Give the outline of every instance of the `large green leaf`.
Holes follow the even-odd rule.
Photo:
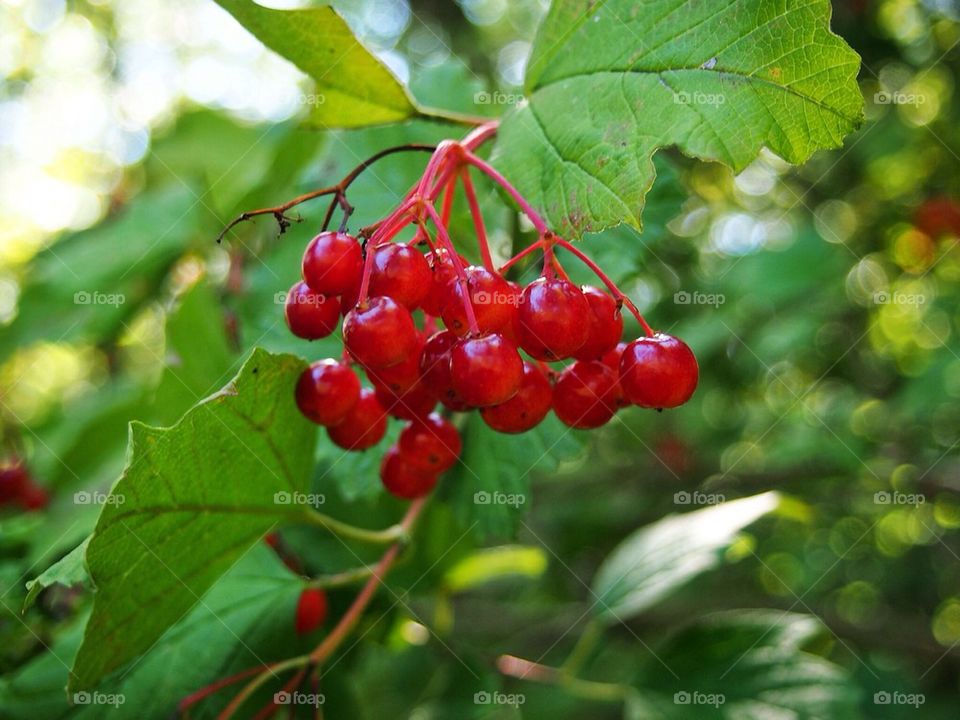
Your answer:
[[[650,661],[641,679],[643,690],[628,700],[628,707],[633,706],[637,717],[685,720],[691,717],[722,720],[764,720],[768,718],[791,718],[795,720],[839,720],[856,717],[857,689],[844,669],[809,651],[811,646],[826,630],[815,617],[777,611],[759,610],[725,612],[708,616],[679,632],[664,647],[656,649],[656,659]]]
[[[291,62],[313,79],[316,88],[312,96],[310,122],[323,127],[356,127],[397,122],[416,115],[417,110],[405,89],[389,70],[358,41],[346,23],[334,9],[328,6],[287,11],[268,9],[248,0],[216,0],[221,5],[266,46]]]
[[[644,199],[655,178],[652,157],[658,148],[675,145],[689,155],[743,169],[764,145],[790,162],[802,163],[818,148],[835,148],[861,120],[863,100],[855,80],[860,58],[829,29],[830,6],[828,0],[719,0],[713,3],[678,0],[607,0],[560,0],[554,2],[534,45],[526,79],[526,100],[504,116],[497,145],[496,162],[560,232],[576,234],[626,222],[639,228]]]
[[[308,509],[274,502],[275,492],[306,489],[311,465],[315,431],[294,406],[291,389],[304,363],[293,357],[256,350],[231,383],[193,408],[173,428],[161,429],[132,424],[129,464],[105,505],[86,553],[88,570],[97,589],[93,611],[73,669],[70,686],[74,689],[90,688],[111,671],[144,652],[197,602],[202,594],[280,519],[301,517]]]
[[[739,531],[779,505],[779,495],[769,492],[763,494],[724,503],[685,514],[669,516],[628,536],[601,565],[593,581],[594,609],[600,619],[606,622],[619,622],[652,606],[696,576],[720,563],[723,549],[729,545]]]
[[[98,688],[99,693],[123,696],[123,703],[116,707],[92,704],[69,707],[63,688],[67,681],[66,664],[73,658],[81,641],[83,618],[60,635],[51,652],[39,655],[16,672],[0,680],[0,705],[4,710],[3,718],[98,718],[107,713],[110,717],[166,720],[174,712],[176,702],[207,683],[264,662],[280,659],[291,652],[295,642],[293,625],[294,607],[302,586],[271,550],[259,543],[226,573],[191,611],[157,642],[147,657]],[[194,710],[192,717],[209,717],[232,697],[228,691],[206,701]]]

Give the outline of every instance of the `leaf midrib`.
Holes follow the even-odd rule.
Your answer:
[[[849,116],[826,104],[789,86],[780,84],[760,77],[754,74],[747,74],[730,70],[711,70],[698,66],[662,68],[637,68],[602,70],[572,74],[552,79],[548,82],[537,87],[530,98],[531,102],[536,95],[551,86],[564,81],[597,76],[609,75],[617,77],[628,75],[646,75],[657,76],[664,82],[661,76],[666,73],[693,72],[700,72],[723,76],[728,76],[740,79],[748,83],[755,82],[785,92],[828,112],[847,122],[854,123],[859,122],[859,116]],[[838,64],[837,68],[844,67]]]

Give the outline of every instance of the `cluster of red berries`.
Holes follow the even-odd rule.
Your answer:
[[[311,340],[332,335],[342,319],[344,358],[317,361],[301,374],[294,395],[303,415],[326,428],[332,442],[347,450],[366,450],[383,439],[389,415],[407,421],[397,443],[382,458],[380,476],[388,492],[410,500],[430,492],[440,474],[455,464],[462,449],[457,427],[435,410],[439,402],[449,413],[478,409],[485,424],[502,433],[523,433],[539,424],[551,409],[564,424],[576,428],[596,428],[608,422],[620,407],[631,404],[649,408],[673,408],[689,400],[698,382],[698,366],[690,347],[674,337],[654,332],[629,300],[590,258],[572,244],[552,234],[539,214],[503,176],[473,152],[495,131],[485,125],[460,142],[446,141],[437,147],[419,181],[392,213],[361,235],[363,243],[345,232],[324,231],[311,240],[302,259],[302,279],[289,292],[284,313],[294,335]],[[469,169],[479,169],[508,192],[540,233],[537,241],[496,270]],[[469,265],[456,250],[447,230],[456,185],[462,184],[473,222],[482,265]],[[610,292],[571,283],[555,255],[561,247],[591,268]],[[508,268],[537,250],[542,253],[542,275],[523,288],[504,277]],[[622,344],[624,305],[635,315],[647,336]],[[396,239],[411,224],[416,231],[407,243]],[[352,364],[363,371],[372,388],[363,388]],[[560,371],[547,364],[573,361]]]
[[[304,339],[318,339],[334,333],[342,313],[346,360],[323,359],[306,369],[297,383],[296,400],[305,417],[326,427],[331,441],[346,450],[364,450],[381,441],[390,415],[408,421],[396,445],[386,452],[381,467],[381,478],[388,491],[402,498],[416,498],[432,490],[440,473],[454,466],[462,448],[459,433],[451,422],[434,411],[438,403],[455,413],[479,408],[482,419],[497,432],[522,433],[539,424],[552,408],[561,421],[574,428],[596,428],[608,422],[619,408],[629,404],[650,408],[676,407],[690,398],[697,384],[697,364],[692,352],[681,340],[659,333],[623,344],[621,302],[591,285],[579,287],[551,272],[522,288],[482,265],[457,268],[451,254],[439,247],[422,252],[413,245],[389,241],[373,247],[365,298],[360,302],[365,260],[359,241],[344,232],[323,232],[311,241],[303,257],[303,278],[288,293],[285,311],[290,331]],[[373,389],[363,389],[351,362],[362,368]],[[545,363],[574,360],[559,373]],[[413,312],[423,311],[422,328],[418,327]]]
[[[50,499],[47,492],[41,487],[34,483],[26,467],[20,462],[0,463],[0,507],[17,506],[26,510],[39,510],[45,507]]]

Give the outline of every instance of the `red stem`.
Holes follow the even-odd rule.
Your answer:
[[[198,690],[180,701],[177,706],[178,713],[182,713],[198,702],[215,693],[221,689],[229,686],[249,677],[260,673],[273,667],[273,663],[259,667],[253,667],[227,677],[218,680]]]
[[[615,297],[628,307],[648,336],[653,337],[655,333],[634,304],[599,267],[595,262],[568,241],[554,237],[551,241],[572,253],[593,271],[597,276],[608,288]]]
[[[460,174],[476,232],[479,247],[484,267],[491,272],[495,272],[487,237],[484,222],[472,181],[467,167],[461,167]]]
[[[508,192],[530,220],[539,234],[544,236],[549,230],[545,222],[541,217],[511,183],[494,168],[471,152],[466,152],[465,157],[468,163],[473,165],[490,177]]]
[[[453,176],[446,182],[445,187],[441,210],[441,216],[444,226],[449,226],[456,183],[456,176]]]
[[[499,272],[502,275],[508,271],[512,266],[533,252],[544,247],[545,241],[541,239],[529,246],[519,253],[515,255],[500,267]]]
[[[470,296],[468,280],[458,254],[436,210],[429,204],[424,204],[425,209],[436,227],[439,241],[447,250],[456,273],[462,290],[461,296],[471,335],[476,336],[480,333],[478,324]]]

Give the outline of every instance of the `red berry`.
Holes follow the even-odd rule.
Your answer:
[[[602,426],[612,418],[616,411],[621,391],[616,374],[604,363],[597,361],[578,361],[564,370],[558,379],[554,388],[553,399],[554,412],[563,423],[573,428],[590,429]]]
[[[349,288],[342,293],[339,299],[340,301],[341,312],[345,315],[356,306],[358,301],[362,283],[362,272],[356,276],[355,281]]]
[[[398,364],[385,368],[375,369],[367,368],[366,373],[374,387],[381,387],[394,394],[402,394],[414,386],[420,380],[420,357],[425,340],[418,332],[417,341],[417,346],[414,352]]]
[[[311,240],[305,252],[302,263],[302,272],[304,280],[314,291],[330,296],[341,295],[353,287],[362,272],[363,260],[361,248],[356,239],[345,233],[327,231],[321,233]]]
[[[431,413],[436,405],[437,399],[423,384],[418,382],[408,389],[400,393],[395,393],[384,387],[380,386],[375,389],[376,396],[389,415],[401,419],[412,420],[425,417]]]
[[[302,591],[298,600],[295,619],[295,627],[297,634],[302,635],[310,633],[324,623],[328,609],[327,597],[324,591],[318,588],[307,588]]]
[[[588,327],[587,339],[583,346],[572,355],[579,360],[596,360],[615,347],[620,340],[623,330],[623,319],[617,301],[608,294],[595,287],[584,285],[581,289],[590,309],[586,319]]]
[[[380,475],[383,485],[390,493],[399,498],[411,500],[424,496],[435,486],[438,478],[438,473],[424,470],[409,463],[397,447],[391,447],[384,456],[381,464]]]
[[[345,315],[343,327],[344,344],[353,357],[365,367],[377,369],[389,367],[402,362],[417,350],[418,334],[412,317],[407,309],[389,297],[372,297],[364,304],[360,304]]]
[[[515,345],[497,333],[480,337],[465,339],[451,350],[451,371],[454,389],[467,404],[474,407],[483,407],[506,402],[519,391],[523,374],[523,364]]]
[[[602,356],[601,361],[609,367],[616,373],[619,374],[620,362],[624,350],[627,346],[627,343],[623,342],[619,342],[616,346],[607,352]]]
[[[421,302],[421,306],[425,313],[435,317],[440,317],[444,306],[451,291],[450,285],[456,281],[457,275],[449,254],[445,249],[438,249],[427,256],[428,265],[433,272],[427,293]]]
[[[504,403],[480,409],[481,417],[488,426],[501,433],[520,433],[528,431],[540,423],[547,415],[552,405],[553,389],[544,372],[536,364],[524,362],[523,376],[520,388],[516,395]]]
[[[441,473],[452,467],[460,456],[462,445],[460,435],[455,426],[439,414],[433,413],[418,421],[414,421],[401,432],[398,441],[398,447],[406,462],[425,471]]]
[[[324,338],[333,333],[339,323],[341,305],[338,297],[329,297],[311,290],[307,284],[301,281],[295,284],[287,294],[285,309],[285,318],[292,333],[298,337],[310,340]]]
[[[454,389],[450,365],[450,354],[454,346],[460,342],[459,338],[448,330],[443,330],[430,337],[425,344],[420,357],[420,371],[423,384],[431,392],[447,407],[452,410],[461,411],[465,410],[469,407]]]
[[[373,390],[363,389],[360,393],[360,398],[346,418],[337,425],[327,429],[328,435],[333,442],[340,447],[349,450],[365,450],[375,445],[383,438],[387,428],[387,413],[377,398]]]
[[[496,332],[510,324],[515,316],[519,299],[514,286],[499,275],[489,271],[481,266],[470,266],[465,269],[470,298],[480,333]],[[459,336],[465,336],[470,330],[468,318],[463,303],[463,292],[460,282],[455,282],[450,285],[442,307],[441,315],[446,327]]]
[[[40,510],[47,506],[50,498],[49,494],[44,488],[30,483],[24,487],[20,494],[19,501],[22,506],[28,511]]]
[[[433,276],[425,258],[418,250],[404,243],[384,243],[374,250],[373,267],[370,278],[370,296],[388,296],[411,310],[418,308],[430,289]]]
[[[296,402],[302,414],[315,423],[326,426],[336,425],[345,419],[359,401],[361,386],[354,372],[346,365],[330,358],[313,363],[302,372],[298,380],[295,391]]]
[[[627,399],[634,404],[649,408],[671,408],[684,404],[692,395],[698,383],[698,366],[694,354],[686,344],[674,336],[658,333],[652,337],[643,337],[628,344],[623,353],[620,364],[620,384]]]
[[[552,361],[570,357],[586,343],[589,327],[587,320],[590,313],[590,307],[582,292],[570,282],[559,279],[549,279],[541,277],[527,286],[523,291],[519,312],[519,325],[518,332],[521,347],[536,359]]]
[[[0,505],[9,503],[19,498],[29,483],[29,475],[22,464],[17,463],[0,467]]]

